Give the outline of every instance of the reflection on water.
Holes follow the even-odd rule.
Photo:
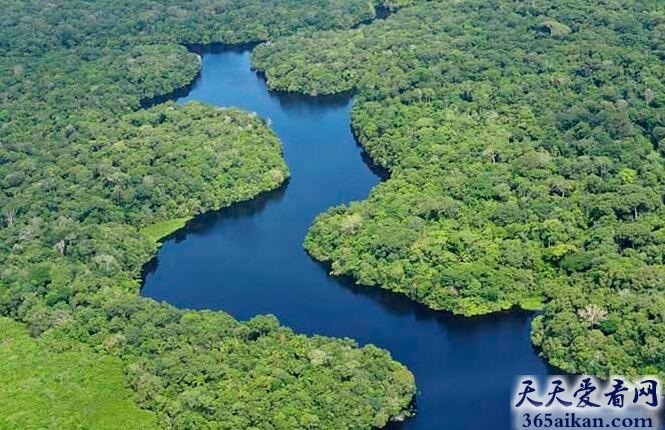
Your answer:
[[[146,271],[143,294],[183,308],[224,310],[242,321],[260,313],[273,313],[284,324],[301,333],[353,338],[361,344],[374,344],[390,351],[394,358],[407,365],[416,375],[419,392],[416,399],[418,413],[415,418],[392,426],[402,429],[510,429],[510,395],[515,376],[524,374],[545,375],[549,370],[532,349],[529,340],[529,325],[532,315],[525,312],[510,312],[478,318],[458,318],[446,313],[432,311],[401,296],[378,288],[357,286],[349,279],[328,276],[329,268],[312,260],[302,247],[303,240],[315,217],[333,206],[367,198],[368,192],[388,174],[372,164],[356,143],[350,128],[350,95],[338,97],[310,97],[269,92],[260,76],[250,70],[249,53],[241,49],[205,55],[202,73],[187,96],[178,101],[198,100],[220,106],[233,106],[256,112],[270,123],[284,145],[284,155],[292,174],[288,184],[253,200],[195,218],[185,228],[166,240],[157,258]]]

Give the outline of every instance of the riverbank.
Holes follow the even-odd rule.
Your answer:
[[[202,80],[181,103],[196,100],[219,106],[237,106],[271,119],[272,127],[283,143],[285,160],[291,171],[291,179],[284,189],[194,219],[183,229],[163,243],[152,270],[147,273],[141,294],[182,308],[224,310],[240,320],[250,319],[257,314],[275,314],[282,324],[308,336],[321,335],[356,339],[360,345],[372,344],[387,350],[415,374],[419,390],[415,399],[417,414],[401,423],[390,424],[402,429],[479,428],[502,428],[496,423],[510,423],[509,408],[505,407],[515,374],[545,375],[548,369],[533,350],[529,341],[529,324],[533,314],[515,311],[470,319],[458,318],[446,313],[432,311],[403,297],[381,289],[358,286],[348,279],[328,276],[329,269],[313,260],[302,247],[303,239],[315,218],[333,206],[364,199],[381,180],[368,166],[362,148],[357,144],[349,124],[352,101],[271,92],[262,78],[250,69],[250,52],[222,52],[205,56]],[[483,392],[484,415],[479,416],[471,406],[480,399],[471,386],[485,386],[493,381]]]

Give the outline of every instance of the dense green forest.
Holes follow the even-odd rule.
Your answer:
[[[413,375],[386,352],[372,346],[359,348],[353,341],[296,335],[271,316],[259,316],[241,323],[222,312],[187,312],[138,296],[141,268],[157,250],[157,240],[197,213],[217,209],[280,186],[289,176],[278,139],[255,114],[191,103],[181,107],[169,102],[144,110],[150,101],[189,85],[200,70],[200,58],[183,47],[187,44],[259,42],[300,31],[350,28],[375,16],[375,5],[366,1],[318,0],[303,8],[301,1],[160,1],[0,1],[0,232],[0,314],[23,324],[2,323],[3,372],[44,380],[42,390],[3,390],[0,424],[23,428],[104,427],[100,417],[88,410],[88,400],[95,397],[109,409],[108,417],[129,400],[123,382],[134,390],[133,401],[155,413],[160,427],[177,429],[206,428],[222,429],[377,428],[404,411],[415,393]],[[155,417],[130,405],[123,416],[138,419],[124,428],[146,428]],[[21,408],[53,402],[54,390],[69,399],[32,417],[22,413]],[[84,401],[70,392],[85,384]],[[68,381],[72,367],[82,373]],[[27,359],[16,354],[16,348],[31,356]],[[387,7],[397,9],[403,2],[391,2]],[[118,393],[116,399],[108,399],[110,389]]]
[[[0,310],[0,322],[1,376],[39,379],[42,390],[1,391],[0,425],[58,427],[73,425],[100,428],[122,408],[140,429],[155,424],[168,428],[377,428],[404,411],[415,391],[412,374],[373,345],[360,348],[352,341],[297,335],[267,315],[240,323],[224,313],[183,311],[138,296],[141,267],[155,254],[159,239],[196,214],[226,206],[280,186],[289,177],[276,136],[254,114],[193,104],[178,106],[169,102],[150,107],[161,96],[189,86],[200,68],[200,59],[184,47],[192,44],[265,42],[254,50],[253,62],[274,89],[319,94],[357,92],[351,123],[361,145],[392,175],[364,201],[333,209],[317,219],[304,244],[313,257],[330,263],[334,274],[350,274],[361,284],[397,291],[432,308],[470,316],[520,307],[544,310],[533,322],[532,340],[551,364],[565,371],[598,374],[665,373],[665,6],[660,0],[418,1],[315,0],[303,7],[300,0],[163,1],[159,2],[4,0],[0,20]],[[33,417],[22,413],[24,405],[49,403],[54,391],[72,393],[61,409]],[[90,413],[85,399],[96,396],[104,406],[104,417]],[[387,19],[368,24],[379,5],[395,12]]]
[[[373,25],[314,34],[301,33],[255,48],[253,60],[272,88],[318,94],[355,90],[357,98],[352,117],[354,132],[373,159],[390,170],[391,179],[377,187],[366,201],[336,208],[319,217],[306,239],[306,247],[315,258],[332,263],[332,273],[353,275],[361,285],[376,285],[400,293],[434,308],[470,316],[519,307],[545,309],[533,322],[532,339],[550,363],[565,371],[598,374],[665,374],[665,60],[665,3],[658,0],[558,1],[466,0],[418,2]]]

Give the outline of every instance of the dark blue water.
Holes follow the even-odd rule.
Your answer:
[[[267,117],[283,143],[285,156],[293,177],[285,187],[253,201],[199,217],[165,242],[145,280],[143,294],[183,308],[224,310],[242,321],[260,313],[273,313],[284,324],[301,333],[355,338],[361,345],[371,343],[390,351],[394,358],[407,365],[416,376],[419,392],[417,398],[418,416],[400,425],[400,429],[510,429],[510,396],[515,376],[524,374],[541,375],[549,370],[531,348],[529,340],[529,313],[513,313],[469,319],[431,311],[400,296],[375,288],[357,287],[347,280],[328,276],[326,268],[312,260],[302,248],[303,240],[315,217],[332,206],[365,198],[380,179],[365,161],[361,150],[356,144],[349,125],[351,102],[349,98],[315,98],[269,93],[261,78],[250,70],[249,52],[223,52],[204,56],[202,74],[189,94],[178,102],[197,100],[220,106],[235,106]]]

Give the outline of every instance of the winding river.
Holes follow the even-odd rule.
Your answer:
[[[302,242],[315,217],[332,206],[364,198],[380,180],[381,172],[373,168],[356,143],[350,129],[351,97],[311,97],[270,93],[264,81],[250,69],[250,53],[244,49],[204,54],[202,73],[187,96],[180,98],[179,103],[196,100],[219,106],[233,106],[255,112],[267,119],[283,143],[286,160],[293,176],[285,187],[245,203],[195,218],[182,230],[167,239],[147,273],[142,294],[183,308],[224,310],[242,321],[260,313],[273,313],[284,324],[301,333],[354,338],[361,344],[371,343],[390,351],[394,358],[407,365],[416,376],[418,388],[416,417],[390,428],[409,429],[510,429],[510,394],[515,376],[524,374],[539,375],[548,373],[547,365],[537,357],[529,342],[529,324],[532,314],[513,312],[479,318],[458,318],[445,313],[431,311],[400,296],[375,288],[356,287],[351,280],[329,276],[327,269],[310,258],[303,249]]]

